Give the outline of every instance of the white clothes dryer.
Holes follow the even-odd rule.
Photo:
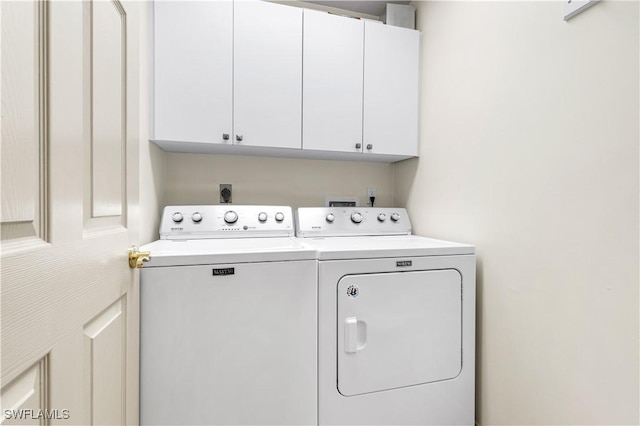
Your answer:
[[[165,208],[160,229],[161,239],[140,248],[151,253],[151,258],[141,271],[140,424],[208,425],[217,424],[317,424],[317,284],[315,251],[304,247],[293,237],[295,228],[291,208],[282,206],[221,206],[170,206]]]
[[[318,402],[319,424],[371,424],[474,425],[475,395],[475,251],[474,246],[412,236],[409,218],[405,209],[385,208],[299,208],[297,212],[296,235],[303,239],[304,245],[317,251],[318,267]]]

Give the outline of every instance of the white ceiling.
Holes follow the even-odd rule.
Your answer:
[[[317,4],[352,11],[357,13],[370,14],[368,15],[380,16],[384,13],[386,4],[388,3],[403,4],[409,4],[411,1],[377,0],[300,0],[309,3]]]

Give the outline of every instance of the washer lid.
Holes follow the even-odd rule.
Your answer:
[[[206,264],[261,262],[302,260],[316,259],[315,249],[302,246],[295,238],[237,238],[235,239],[168,240],[159,240],[143,246],[140,251],[151,251],[151,260],[145,263],[143,267],[176,266]]]
[[[413,235],[401,236],[338,237],[318,238],[305,238],[300,240],[304,246],[316,249],[318,260],[339,260],[402,257],[451,255],[464,255],[475,254],[475,247],[471,245],[433,239]]]

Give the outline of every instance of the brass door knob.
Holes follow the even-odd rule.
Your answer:
[[[135,269],[139,269],[143,267],[143,262],[148,262],[151,257],[151,252],[141,252],[138,247],[138,246],[134,245],[129,248],[129,264],[130,268]]]

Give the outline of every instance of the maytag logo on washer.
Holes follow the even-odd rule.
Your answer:
[[[408,267],[412,266],[412,261],[410,260],[405,260],[401,261],[397,261],[396,264],[397,267]]]
[[[215,268],[211,271],[213,271],[213,276],[219,276],[234,275],[235,273],[235,269],[233,268]]]
[[[358,296],[359,294],[359,289],[357,285],[349,285],[347,289],[347,296],[350,298],[354,298]]]

